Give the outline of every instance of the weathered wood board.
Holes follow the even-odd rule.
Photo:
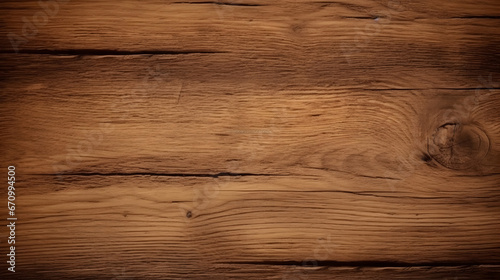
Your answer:
[[[0,120],[1,166],[5,173],[5,188],[1,188],[0,218],[9,225],[7,166],[16,166],[16,273],[8,272],[9,228],[3,226],[0,239],[1,279],[472,279],[498,279],[500,275],[500,7],[499,1],[342,1],[103,1],[1,1],[0,59]]]

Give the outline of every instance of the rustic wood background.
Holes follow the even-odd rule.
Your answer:
[[[496,279],[500,278],[500,6],[499,0],[394,1],[378,0],[322,1],[302,0],[148,1],[31,1],[1,1],[1,117],[0,121],[1,161],[6,186],[7,166],[16,165],[17,227],[16,273],[7,272],[7,227],[1,229],[1,279]],[[7,202],[7,187],[1,189],[2,204]],[[4,223],[8,212],[5,204],[0,213]]]

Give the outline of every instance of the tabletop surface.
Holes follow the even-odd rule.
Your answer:
[[[0,2],[0,81],[1,89],[0,140],[5,184],[0,192],[2,225],[16,224],[0,230],[1,279],[247,279],[317,280],[322,279],[499,279],[500,270],[500,2],[496,0],[429,1],[361,0],[333,1],[293,0],[274,1],[250,0],[182,1],[31,0]],[[9,271],[9,255],[13,231],[15,235],[15,273]],[[10,168],[15,174],[15,182],[7,186]]]

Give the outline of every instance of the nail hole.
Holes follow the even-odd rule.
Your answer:
[[[425,162],[427,162],[431,161],[431,159],[430,155],[429,155],[425,153],[425,154],[422,155],[421,160]]]
[[[187,218],[191,218],[192,216],[192,212],[191,211],[187,211],[186,216]]]

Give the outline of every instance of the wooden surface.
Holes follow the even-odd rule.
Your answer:
[[[498,279],[500,275],[500,33],[500,1],[474,1],[308,1],[89,1],[60,1],[50,8],[46,23],[33,23],[33,16],[45,11],[37,1],[1,1],[0,60],[1,109],[0,121],[1,165],[7,177],[7,166],[16,165],[16,273],[7,272],[7,228],[1,229],[2,279],[470,279]],[[1,188],[1,199],[7,203],[7,188]],[[2,208],[0,218],[6,222],[8,208]]]

